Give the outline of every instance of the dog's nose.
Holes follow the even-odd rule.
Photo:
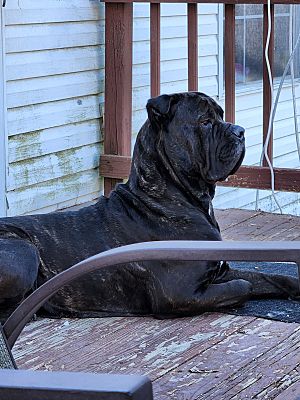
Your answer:
[[[245,129],[243,127],[236,125],[232,125],[232,133],[234,133],[237,137],[242,138],[244,137]]]

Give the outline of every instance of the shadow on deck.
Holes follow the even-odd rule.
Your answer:
[[[19,367],[25,369],[67,370],[74,371],[135,373],[148,375],[153,380],[155,400],[164,400],[227,399],[244,399],[248,398],[286,400],[300,398],[300,359],[299,355],[300,339],[300,324],[278,322],[257,318],[214,313],[207,313],[197,317],[161,321],[150,318],[113,318],[74,320],[56,320],[42,319],[28,324],[14,347],[14,354]],[[300,217],[243,210],[218,210],[216,214],[224,240],[300,240]]]

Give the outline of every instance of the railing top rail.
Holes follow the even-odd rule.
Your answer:
[[[101,0],[105,3],[208,3],[213,4],[217,3],[224,4],[236,4],[234,5],[243,4],[267,4],[269,0]],[[271,0],[271,4],[300,4],[300,0]]]

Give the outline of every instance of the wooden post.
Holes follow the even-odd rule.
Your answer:
[[[268,27],[268,6],[264,4],[263,8],[264,12],[263,13],[263,143],[265,143],[268,131],[272,101],[271,90],[266,62],[265,59],[265,48],[267,39]],[[274,5],[271,5],[271,25],[272,27],[268,53],[272,76],[273,76],[274,50]],[[273,133],[271,130],[271,134],[268,147],[267,153],[269,158],[272,164],[273,156]],[[263,161],[263,166],[269,166],[264,156]]]
[[[198,20],[197,7],[197,3],[187,3],[188,27],[188,91],[198,91]]]
[[[160,93],[160,3],[151,3],[150,6],[150,48],[151,56],[150,54],[151,76],[151,97],[157,97]]]
[[[133,14],[133,7],[132,3],[106,3],[105,6],[105,109],[105,122],[104,153],[108,155],[113,155],[130,156],[131,152],[131,130],[132,108],[132,36]],[[112,178],[104,178],[104,192],[107,196],[115,186],[121,180]]]
[[[225,4],[225,22],[224,45],[224,51],[225,73],[225,120],[234,124],[235,120],[235,4]]]

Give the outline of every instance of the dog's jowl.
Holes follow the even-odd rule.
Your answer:
[[[223,110],[209,97],[201,93],[191,93],[164,95],[149,100],[147,106],[148,118],[139,133],[135,146],[130,176],[127,183],[118,185],[109,198],[101,197],[96,204],[76,211],[0,219],[0,315],[3,320],[26,295],[53,276],[80,261],[99,252],[130,243],[159,240],[221,240],[219,228],[214,216],[212,204],[216,182],[224,180],[241,166],[245,151],[244,128],[223,121]],[[293,278],[259,273],[235,271],[226,264],[214,262],[162,262],[157,261],[126,264],[86,275],[62,289],[46,303],[43,311],[58,316],[152,315],[169,317],[196,314],[206,311],[235,306],[243,303],[252,296],[295,297],[299,295],[297,280]]]

